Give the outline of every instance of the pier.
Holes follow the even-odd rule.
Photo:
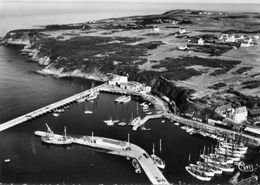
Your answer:
[[[148,120],[153,119],[162,118],[163,116],[163,114],[156,114],[152,115],[148,115],[146,116],[142,119],[141,119],[139,123],[133,126],[132,130],[136,130],[140,127],[144,125]]]
[[[95,148],[104,149],[103,152],[110,154],[122,156],[129,158],[132,158],[137,160],[149,179],[152,184],[161,184],[166,185],[170,184],[155,164],[154,162],[147,152],[138,146],[129,142],[112,139],[108,138],[93,136],[83,136],[81,137],[74,137],[73,139],[73,143],[76,144],[82,145]],[[40,136],[46,136],[47,132],[39,131],[35,131],[35,135]],[[55,136],[59,137],[63,137],[61,135],[55,134],[54,133],[54,138]]]
[[[0,125],[0,132],[17,125],[30,120],[38,117],[51,112],[56,109],[72,103],[85,96],[89,95],[92,90],[97,90],[97,91],[102,88],[102,87],[107,85],[108,84],[103,84],[101,85],[100,85],[91,89],[89,89],[80,93],[76,94],[72,96],[62,100],[46,106],[33,111],[24,115],[20,116],[16,118],[1,124]]]

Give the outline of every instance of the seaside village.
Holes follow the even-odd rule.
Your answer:
[[[151,87],[137,82],[129,81],[127,76],[112,75],[111,79],[107,83],[92,89],[86,94],[79,95],[76,99],[77,103],[88,101],[92,101],[98,97],[99,92],[120,94],[115,100],[115,103],[127,103],[131,101],[131,96],[141,96],[143,101],[141,110],[145,113],[145,118],[137,117],[132,119],[129,123],[119,120],[112,119],[112,118],[103,121],[108,127],[115,126],[131,126],[134,132],[138,129],[147,130],[144,125],[149,119],[167,118],[171,120],[175,126],[178,126],[190,135],[199,135],[206,138],[211,138],[217,140],[217,145],[212,148],[210,152],[204,148],[203,153],[199,155],[201,159],[194,164],[192,163],[185,167],[186,171],[195,178],[201,181],[211,181],[214,176],[221,176],[222,174],[235,172],[236,165],[238,169],[237,173],[229,181],[235,185],[241,184],[246,185],[248,182],[257,181],[257,177],[254,174],[258,168],[258,163],[246,163],[243,158],[248,151],[248,146],[256,141],[259,147],[260,126],[256,125],[260,123],[260,109],[249,110],[244,106],[233,107],[231,103],[223,104],[215,107],[214,112],[224,119],[216,120],[209,118],[203,120],[198,113],[183,113],[179,115],[172,114],[167,107],[171,101],[166,97],[157,97],[151,93]],[[64,136],[55,135],[47,124],[49,136],[45,138],[45,133],[37,130],[35,134],[42,137],[43,142],[55,144],[74,143],[95,147],[107,149],[114,151],[120,150],[122,155],[133,158],[132,163],[136,173],[141,173],[142,168],[146,174],[153,173],[147,176],[153,184],[169,184],[164,176],[157,168],[164,169],[167,163],[153,152],[151,156],[153,163],[146,167],[147,163],[143,161],[150,158],[147,153],[137,156],[140,150],[133,145],[130,148],[129,137],[127,143],[107,138],[101,138],[92,136],[74,139],[65,134],[66,139],[59,140],[55,140],[55,137],[59,138]],[[252,175],[238,183],[238,173],[247,173]],[[93,112],[85,109],[84,114],[92,114]],[[58,116],[60,112],[56,110],[52,115]],[[151,111],[151,106],[155,107],[157,111]],[[249,116],[251,121],[254,120],[253,124],[248,121]],[[242,140],[238,141],[237,138],[238,135]],[[166,121],[163,119],[161,123]]]
[[[93,101],[98,98],[100,92],[118,94],[119,96],[115,99],[115,103],[127,103],[131,101],[131,98],[138,96],[142,98],[141,109],[145,115],[142,119],[140,115],[130,121],[113,119],[111,117],[107,120],[102,120],[107,127],[118,126],[130,126],[134,132],[140,128],[140,130],[151,130],[145,127],[145,123],[150,119],[161,119],[161,123],[165,123],[165,119],[169,119],[171,123],[188,133],[186,134],[207,138],[211,138],[217,141],[217,145],[212,147],[211,151],[204,149],[200,156],[201,160],[186,166],[185,169],[191,176],[200,181],[211,181],[216,176],[220,176],[225,173],[232,174],[237,169],[236,174],[231,177],[230,182],[235,185],[241,184],[246,185],[248,182],[257,181],[257,176],[254,175],[258,167],[258,162],[249,163],[243,160],[248,151],[249,146],[260,146],[260,128],[257,124],[260,120],[260,109],[249,110],[244,106],[240,106],[234,107],[230,104],[222,104],[214,108],[215,113],[222,117],[224,120],[215,120],[209,117],[204,121],[198,113],[181,113],[180,115],[172,113],[169,108],[170,103],[170,99],[166,97],[160,97],[151,93],[151,87],[137,82],[129,81],[127,76],[111,75],[112,77],[108,82],[77,94],[65,99],[34,111],[9,121],[5,123],[1,124],[0,131],[23,122],[30,120],[47,113],[51,113],[56,117],[69,108],[71,103],[82,103],[88,101]],[[163,170],[167,164],[165,161],[155,154],[153,145],[153,153],[150,155],[135,144],[129,142],[129,134],[127,142],[113,139],[94,136],[93,131],[91,136],[85,136],[76,138],[67,135],[65,126],[64,131],[64,135],[55,134],[46,123],[47,131],[35,131],[35,135],[41,137],[42,142],[49,144],[61,145],[76,144],[109,150],[111,154],[124,156],[129,159],[132,158],[132,164],[136,173],[141,173],[143,169],[152,184],[170,184],[163,175]],[[248,173],[249,177],[243,180],[238,183],[238,173]],[[84,114],[92,114],[93,110],[83,110]],[[247,120],[249,119],[257,121],[252,124]],[[10,159],[6,159],[5,162],[10,162]]]
[[[260,109],[257,104],[256,108],[248,108],[244,105],[232,103],[223,98],[221,101],[213,96],[206,98],[202,104],[200,100],[192,99],[185,99],[191,104],[195,105],[204,104],[200,107],[208,107],[212,110],[211,114],[203,113],[199,110],[183,112],[172,111],[176,106],[175,102],[161,93],[161,96],[152,92],[152,87],[146,85],[135,81],[129,81],[127,76],[123,76],[110,74],[111,78],[108,82],[92,88],[24,115],[9,121],[0,125],[0,131],[7,129],[11,127],[38,117],[45,114],[50,113],[55,117],[59,116],[74,103],[92,102],[97,99],[100,93],[111,93],[119,95],[114,101],[118,103],[126,104],[136,97],[141,101],[140,105],[143,117],[139,115],[129,121],[109,118],[101,123],[108,127],[117,126],[129,126],[133,132],[138,130],[145,131],[151,129],[145,127],[148,120],[153,119],[160,119],[160,123],[169,123],[181,128],[186,133],[195,137],[201,137],[205,139],[214,139],[217,144],[208,152],[204,147],[203,152],[199,154],[200,159],[194,163],[187,164],[185,167],[186,173],[198,181],[210,181],[216,176],[220,176],[229,177],[225,174],[233,174],[229,182],[235,185],[242,185],[257,184],[258,176],[255,175],[259,167],[258,161],[246,161],[245,156],[251,148],[260,147]],[[170,184],[164,176],[163,170],[167,165],[165,161],[155,154],[155,150],[153,145],[153,153],[150,155],[140,147],[130,142],[129,135],[127,142],[108,138],[93,136],[95,135],[78,137],[68,136],[66,132],[66,126],[64,129],[64,135],[55,134],[46,123],[47,132],[41,131],[35,131],[35,135],[40,136],[42,142],[49,144],[66,145],[74,143],[91,147],[104,149],[111,154],[123,156],[128,159],[132,158],[132,164],[136,173],[140,173],[144,171],[152,184]],[[233,49],[240,47],[249,47],[254,45],[259,36],[240,34],[222,34],[218,37],[210,35],[206,37],[200,36],[190,37],[186,34],[191,33],[182,27],[175,35],[187,39],[187,45],[178,47],[179,50],[192,52],[197,50],[197,46],[206,46],[218,45],[226,49],[226,44]],[[169,19],[157,19],[152,22],[161,24],[166,22],[176,24],[176,21]],[[92,114],[94,110],[89,110],[84,107],[83,114]],[[240,174],[246,174],[247,179],[237,179]],[[160,28],[157,26],[151,28],[155,32],[160,32]],[[202,12],[198,14],[211,15],[212,12]],[[9,163],[11,159],[6,159],[5,162]],[[133,29],[135,25],[131,25]]]

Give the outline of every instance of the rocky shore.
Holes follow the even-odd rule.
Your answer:
[[[188,104],[185,100],[190,97],[199,98],[210,96],[217,92],[227,90],[236,84],[236,91],[246,91],[249,87],[252,96],[259,95],[259,72],[260,68],[259,61],[259,34],[260,27],[255,18],[256,13],[211,12],[183,10],[173,10],[157,15],[137,16],[102,20],[84,23],[60,25],[48,25],[41,29],[12,30],[0,41],[4,45],[22,45],[21,54],[29,56],[27,60],[36,62],[43,67],[38,73],[45,75],[52,75],[56,77],[77,77],[102,81],[107,81],[111,73],[121,75],[127,75],[132,80],[152,86],[155,93],[160,96],[165,96],[176,102],[181,112],[188,109]],[[251,40],[252,44],[242,43]],[[246,29],[247,33],[240,31]]]

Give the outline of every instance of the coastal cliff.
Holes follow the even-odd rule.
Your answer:
[[[233,38],[237,37],[252,41],[250,52],[254,53],[252,61],[256,60],[258,51],[257,42],[258,35],[245,35],[240,24],[233,25],[234,21],[244,23],[247,30],[251,30],[250,34],[258,33],[259,27],[254,18],[255,14],[237,16],[231,13],[179,10],[172,10],[163,14],[99,20],[99,21],[75,24],[59,25],[49,25],[40,29],[15,30],[11,31],[2,39],[1,43],[7,45],[23,45],[21,53],[27,55],[29,60],[36,62],[43,67],[38,73],[45,75],[52,75],[56,77],[77,77],[102,81],[107,81],[111,73],[121,75],[128,76],[130,80],[136,81],[152,86],[153,93],[159,96],[168,98],[170,104],[175,102],[177,109],[173,112],[180,112],[191,111],[188,100],[191,94],[195,99],[210,96],[220,91],[224,91],[236,84],[238,90],[251,88],[249,92],[259,95],[257,88],[259,84],[259,74],[260,66],[255,63],[249,64],[240,59],[240,53],[246,54],[247,50],[240,48],[242,41],[234,42],[226,42],[222,37]],[[231,35],[222,35],[226,33]]]

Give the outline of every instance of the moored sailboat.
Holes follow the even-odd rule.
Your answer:
[[[153,155],[152,153],[151,157],[156,165],[158,167],[162,169],[166,168],[165,167],[165,161],[160,158],[156,155],[155,156],[154,142],[153,144],[153,151],[152,149]]]

